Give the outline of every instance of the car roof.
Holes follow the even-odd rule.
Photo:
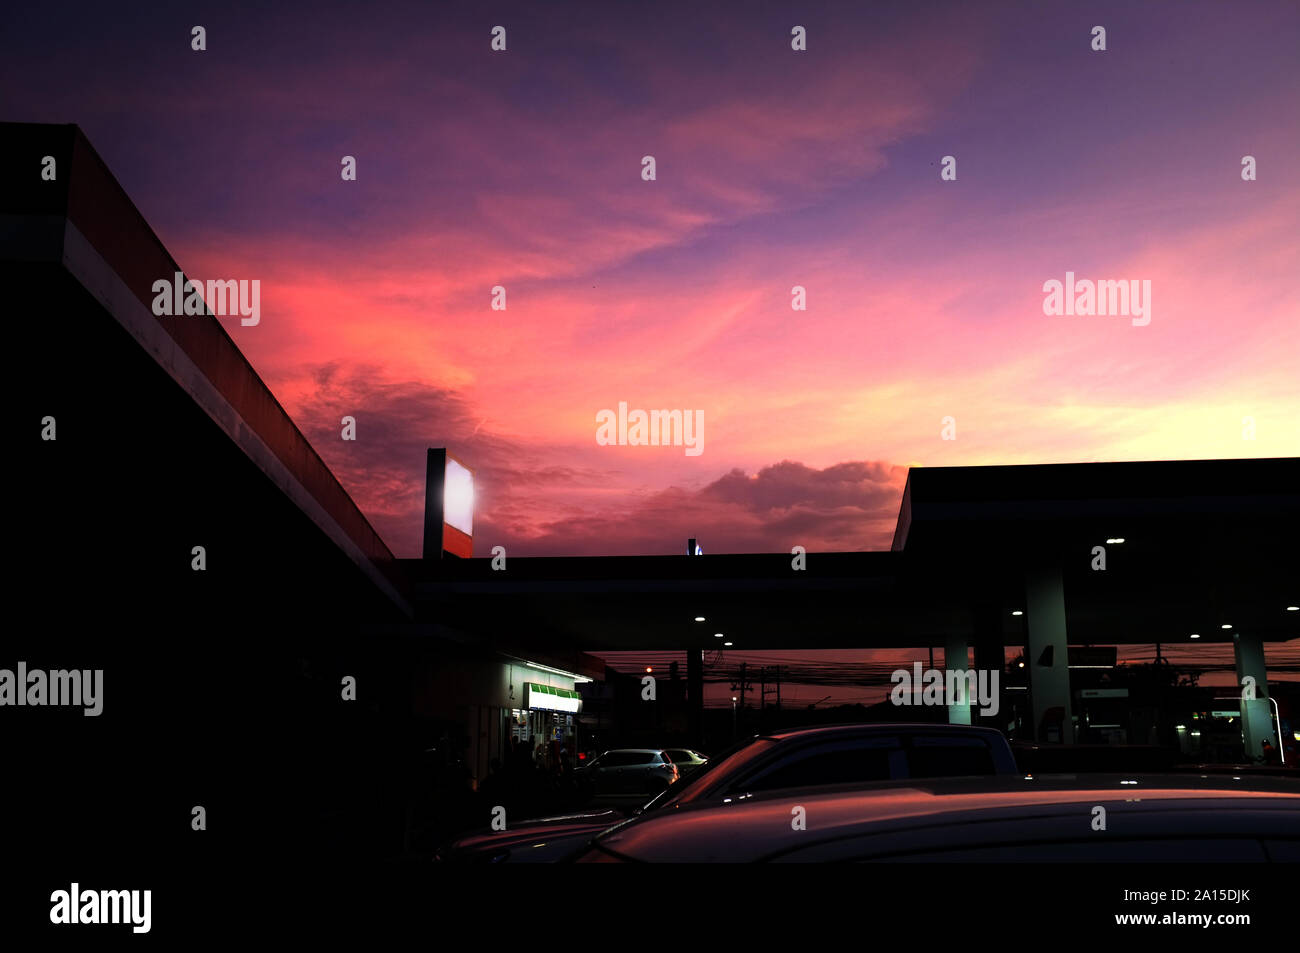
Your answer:
[[[1139,823],[1148,826],[1179,811],[1202,811],[1223,818],[1237,811],[1284,810],[1300,829],[1300,784],[1288,779],[1160,774],[1147,776],[1123,775],[1058,776],[1037,778],[1019,776],[897,781],[775,791],[729,798],[721,804],[702,803],[647,814],[605,833],[596,841],[602,848],[643,861],[754,861],[813,846],[873,835],[909,835],[917,832],[991,828],[997,821],[1014,824],[1087,821],[1096,805],[1104,806],[1111,817],[1109,830],[1124,830],[1118,819],[1146,816]],[[796,807],[805,809],[806,830],[795,830],[790,820]]]
[[[840,724],[797,728],[767,733],[758,737],[776,740],[785,740],[804,737],[814,738],[818,736],[858,733],[896,733],[900,731],[934,731],[967,734],[971,733],[1001,735],[996,729],[979,726],[959,725],[937,722],[928,723],[924,722],[918,723],[897,723]]]
[[[616,748],[606,750],[602,752],[602,756],[607,754],[622,753],[655,754],[663,752],[666,749],[652,748]]]

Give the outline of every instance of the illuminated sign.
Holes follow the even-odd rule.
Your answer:
[[[430,448],[428,454],[427,465],[423,556],[427,559],[440,559],[447,555],[470,559],[473,555],[472,534],[473,530],[474,494],[473,471],[451,456],[444,448]]]
[[[547,710],[571,713],[581,712],[581,698],[578,692],[535,683],[525,683],[525,705],[531,710]]]
[[[444,522],[467,536],[472,536],[474,498],[473,473],[448,455],[446,462],[444,489]]]

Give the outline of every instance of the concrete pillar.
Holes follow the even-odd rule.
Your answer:
[[[1280,740],[1276,737],[1270,701],[1267,696],[1267,678],[1262,641],[1259,636],[1234,632],[1233,638],[1238,695],[1242,696],[1241,705],[1241,726],[1243,744],[1247,763],[1262,757],[1262,743],[1267,740],[1276,754]],[[1243,697],[1243,678],[1254,678],[1254,700]]]
[[[974,612],[974,663],[977,671],[997,673],[996,691],[992,693],[995,712],[987,715],[980,714],[979,705],[973,706],[972,717],[974,722],[983,726],[1005,730],[1011,720],[1011,713],[1004,705],[1004,690],[1005,646],[1002,628],[1004,607],[993,603],[981,603],[976,606]]]
[[[688,729],[692,744],[697,748],[705,747],[702,722],[703,718],[703,650],[690,648],[687,652],[687,683]]]
[[[1045,716],[1050,712],[1060,720],[1060,743],[1074,743],[1068,660],[1067,625],[1061,572],[1059,568],[1029,570],[1026,574],[1026,604],[1028,639],[1026,660],[1030,675],[1030,690],[1034,738],[1041,743],[1049,740],[1043,724]]]
[[[965,675],[969,668],[968,647],[965,637],[958,635],[948,635],[945,647],[945,676],[947,672],[960,672],[964,676],[959,680],[954,680],[955,690],[952,703],[948,704],[948,720],[950,724],[971,725],[971,699],[969,693],[969,685]],[[945,685],[949,681],[945,677]]]

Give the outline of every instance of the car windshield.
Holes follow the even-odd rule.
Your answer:
[[[709,760],[642,806],[636,813],[656,810],[668,804],[677,802],[686,803],[703,796],[716,787],[712,780],[724,776],[718,773],[724,770],[727,775],[765,753],[775,743],[772,739],[754,736],[741,741]]]

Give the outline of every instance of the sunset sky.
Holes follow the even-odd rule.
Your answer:
[[[1300,10],[1294,2],[1025,4],[507,4],[424,3],[395,6],[333,5],[309,17],[224,3],[158,9],[28,4],[6,11],[0,106],[6,120],[78,123],[190,278],[260,279],[262,323],[226,328],[398,556],[419,556],[425,447],[445,446],[478,471],[477,552],[501,543],[514,555],[676,553],[695,535],[713,552],[887,548],[907,467],[1292,455],[1300,451]],[[1151,280],[1152,320],[1043,315],[1043,282],[1079,278]],[[703,449],[598,446],[596,413],[628,406],[703,411]],[[340,440],[341,416],[357,417],[357,442]],[[957,181],[939,181],[942,156],[956,156]],[[807,27],[807,52],[790,50],[793,25]],[[1257,157],[1258,181],[1241,180],[1242,156]],[[342,156],[357,157],[357,181],[340,179]],[[193,25],[207,28],[207,51],[190,50]],[[1106,26],[1107,51],[1090,49],[1092,26]],[[490,30],[507,27],[507,51],[492,52]],[[492,286],[507,288],[507,311],[490,309]],[[807,311],[791,310],[792,286],[807,288]],[[656,157],[657,180],[641,180],[643,155]],[[942,418],[951,415],[958,439],[941,440]],[[1256,439],[1243,440],[1243,417],[1254,418]]]

